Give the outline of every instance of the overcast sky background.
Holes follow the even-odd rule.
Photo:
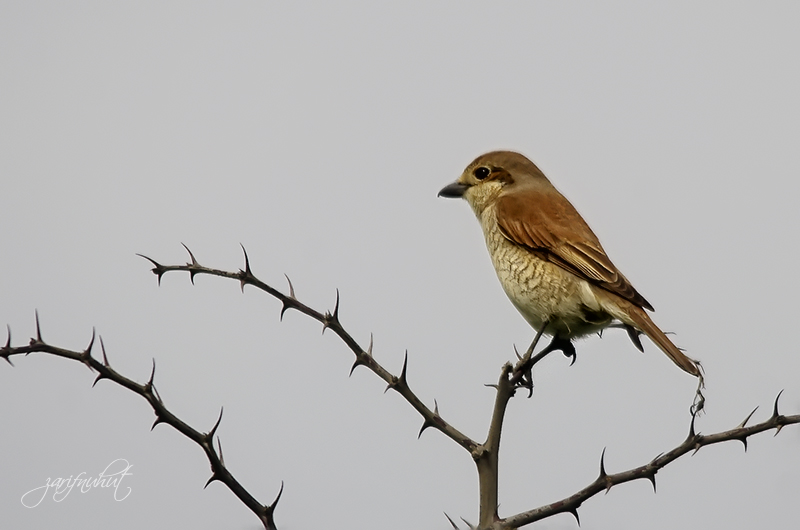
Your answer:
[[[800,141],[800,5],[792,2],[522,3],[405,2],[401,5],[245,2],[5,2],[0,3],[0,253],[0,324],[10,324],[15,347],[35,334],[34,311],[38,309],[45,341],[68,349],[83,350],[96,326],[115,369],[144,383],[156,358],[156,385],[170,410],[199,430],[209,430],[224,405],[220,434],[228,467],[258,499],[268,504],[286,482],[276,517],[281,530],[321,528],[450,528],[442,513],[477,521],[477,476],[470,456],[436,431],[416,438],[422,419],[364,368],[347,377],[353,356],[333,334],[320,335],[320,325],[292,311],[279,323],[279,303],[262,293],[219,278],[167,274],[160,288],[139,252],[173,265],[185,262],[184,241],[207,266],[235,270],[242,265],[240,242],[247,247],[255,275],[285,291],[288,273],[302,302],[329,311],[340,289],[342,322],[365,348],[373,332],[377,360],[397,373],[408,348],[410,385],[429,406],[436,399],[443,417],[477,440],[485,436],[500,368],[534,333],[503,295],[468,205],[435,197],[478,154],[504,147],[530,156],[586,218],[614,261],[657,310],[653,319],[707,369],[707,413],[696,425],[705,434],[734,427],[758,404],[754,422],[768,418],[775,395],[783,388],[782,412],[800,412],[800,353],[797,346]],[[202,489],[210,470],[201,449],[165,424],[149,432],[154,415],[143,399],[93,374],[77,362],[36,354],[0,366],[0,518],[3,528],[154,527],[258,529],[258,520],[219,482]],[[647,340],[641,355],[620,331],[579,342],[576,365],[555,354],[535,370],[536,395],[510,402],[501,454],[501,516],[562,499],[593,481],[604,446],[609,473],[641,465],[684,441],[695,384]],[[800,481],[800,428],[752,438],[746,455],[738,441],[705,449],[660,471],[657,495],[646,481],[622,485],[585,503],[580,512],[583,529],[788,528],[795,524]],[[110,491],[71,492],[62,502],[48,498],[31,510],[21,505],[21,495],[52,478],[96,474],[118,457],[131,462],[130,497],[116,503]],[[571,515],[560,515],[535,526],[544,529],[575,529]]]

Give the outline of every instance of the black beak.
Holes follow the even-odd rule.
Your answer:
[[[452,198],[461,198],[470,186],[459,182],[454,182],[441,189],[438,195],[439,197]]]

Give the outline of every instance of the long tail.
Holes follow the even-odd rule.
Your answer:
[[[674,363],[686,372],[694,376],[702,379],[701,368],[699,362],[688,357],[670,341],[668,337],[656,326],[644,309],[629,303],[625,311],[631,320],[631,324],[648,336]]]

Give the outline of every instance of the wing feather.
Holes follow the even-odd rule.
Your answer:
[[[575,209],[561,194],[554,190],[541,191],[530,188],[503,195],[496,201],[496,212],[498,224],[503,235],[512,242],[580,277],[639,306],[652,310],[652,306],[642,297],[609,259],[596,236]]]

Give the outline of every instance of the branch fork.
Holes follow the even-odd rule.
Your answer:
[[[197,275],[204,274],[237,280],[243,292],[245,285],[251,285],[275,298],[281,303],[280,318],[291,308],[321,323],[323,333],[330,329],[355,355],[350,374],[359,366],[367,368],[387,384],[386,391],[393,390],[402,396],[424,419],[418,435],[431,428],[438,430],[470,454],[478,469],[480,492],[480,510],[478,526],[461,519],[471,530],[512,530],[559,513],[571,513],[580,525],[578,509],[584,501],[602,491],[607,492],[617,484],[646,478],[656,490],[655,474],[674,460],[690,452],[695,453],[705,446],[732,440],[742,441],[746,452],[748,437],[774,428],[776,436],[784,426],[800,423],[800,415],[781,415],[778,409],[779,393],[776,398],[771,417],[760,423],[746,427],[755,409],[734,429],[709,435],[698,434],[694,428],[699,407],[694,408],[687,438],[671,451],[660,454],[646,464],[623,472],[608,474],[605,462],[606,449],[601,452],[598,477],[581,490],[562,500],[503,518],[498,515],[498,466],[500,441],[503,422],[508,403],[518,388],[526,388],[531,396],[533,389],[532,367],[557,348],[574,358],[574,351],[554,342],[534,356],[534,350],[546,326],[541,329],[524,355],[517,354],[517,363],[503,365],[497,383],[489,385],[496,390],[495,402],[486,440],[481,444],[462,433],[442,417],[436,399],[432,411],[411,389],[408,382],[408,352],[405,356],[399,377],[390,373],[373,357],[373,338],[371,334],[368,348],[364,350],[343,326],[339,318],[340,295],[337,289],[333,312],[320,312],[297,300],[291,280],[286,276],[289,292],[285,294],[258,279],[252,272],[248,255],[243,246],[245,268],[232,272],[202,266],[188,247],[184,246],[191,260],[184,265],[164,265],[144,255],[138,254],[151,263],[159,284],[166,273],[176,271],[188,272],[191,283]],[[13,366],[10,358],[15,355],[43,352],[81,362],[98,374],[92,386],[102,379],[107,379],[140,395],[148,401],[156,416],[151,429],[160,423],[168,424],[199,445],[207,456],[212,473],[205,486],[216,481],[223,483],[257,516],[267,530],[277,530],[274,519],[274,512],[284,490],[283,481],[275,499],[268,505],[260,503],[236,480],[224,464],[221,442],[216,433],[221,423],[223,408],[212,428],[206,433],[197,431],[178,418],[166,408],[155,387],[155,359],[148,382],[139,384],[121,375],[110,366],[101,336],[102,363],[91,355],[95,339],[94,329],[88,347],[81,351],[73,351],[49,345],[43,340],[37,311],[36,318],[36,335],[27,346],[12,347],[10,327],[5,347],[0,348],[0,356]],[[445,513],[452,527],[458,529],[456,523]]]

